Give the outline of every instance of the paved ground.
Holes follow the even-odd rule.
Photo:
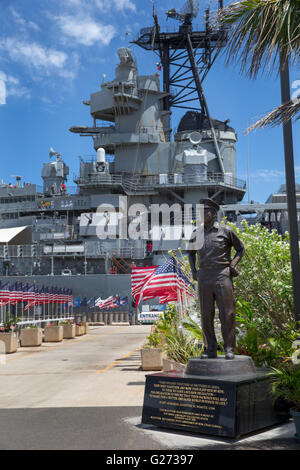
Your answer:
[[[121,327],[107,326],[92,328],[87,336],[52,344],[45,342],[41,348],[22,348],[15,354],[5,356],[6,364],[0,364],[0,450],[25,449],[93,449],[116,450],[221,449],[300,449],[300,445],[294,439],[294,426],[291,422],[264,432],[238,440],[220,439],[212,437],[163,430],[149,426],[141,425],[141,417],[146,373],[140,370],[140,349],[150,331],[150,326],[127,326]]]

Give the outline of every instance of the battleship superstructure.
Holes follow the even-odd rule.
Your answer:
[[[152,240],[150,235],[137,240],[121,236],[117,228],[115,238],[100,239],[97,232],[99,224],[108,228],[117,224],[118,213],[121,212],[120,201],[126,196],[127,207],[141,203],[147,208],[154,204],[195,204],[203,197],[211,197],[220,203],[231,220],[238,220],[240,204],[246,192],[246,183],[236,177],[236,133],[227,120],[223,122],[210,116],[202,86],[203,79],[213,62],[212,55],[215,49],[226,42],[223,31],[212,31],[208,26],[203,34],[191,29],[193,15],[186,13],[178,17],[182,24],[176,35],[161,34],[156,15],[154,28],[143,29],[135,44],[159,53],[164,71],[162,88],[159,74],[140,75],[131,49],[123,47],[118,50],[119,61],[113,80],[102,83],[99,91],[92,93],[89,100],[83,103],[89,107],[93,122],[90,127],[77,126],[70,129],[73,133],[92,136],[96,157],[88,162],[80,158],[80,172],[73,178],[77,189],[70,192],[66,186],[69,169],[60,154],[51,149],[49,156],[55,160],[43,164],[42,172],[43,188],[30,184],[21,184],[20,177],[15,186],[0,184],[0,267],[3,276],[43,276],[48,275],[93,276],[98,286],[111,274],[129,274],[132,264],[141,265],[159,264],[171,249],[178,247],[178,243],[161,238]],[[180,91],[172,92],[171,65],[178,68],[192,73],[192,80],[179,84],[180,89],[196,94],[199,106],[189,108],[182,117],[172,140],[170,120],[172,106],[185,106],[187,100]],[[203,52],[201,61],[196,61],[195,40]],[[98,211],[106,205],[114,206],[116,214]],[[175,19],[177,12],[172,10],[167,14]],[[204,33],[211,39],[205,42]],[[160,227],[163,233],[169,227]],[[180,36],[185,40],[177,43]],[[134,217],[128,217],[129,224]],[[176,223],[171,218],[170,225]]]

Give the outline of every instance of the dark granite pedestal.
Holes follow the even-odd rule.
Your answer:
[[[190,359],[185,372],[158,373],[147,376],[145,390],[142,423],[154,425],[160,427],[227,437],[236,437],[286,421],[290,415],[277,413],[273,405],[269,390],[270,381],[267,370],[256,369],[251,358],[243,356],[237,356],[232,360],[225,360],[224,356],[216,359]]]

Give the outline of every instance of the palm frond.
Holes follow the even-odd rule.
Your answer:
[[[226,60],[227,64],[234,63],[240,64],[240,71],[245,72],[251,78],[255,78],[259,71],[265,71],[268,67],[270,72],[275,65],[279,62],[279,52],[284,62],[288,60],[295,61],[300,57],[300,4],[299,0],[244,0],[236,2],[221,10],[217,18],[220,24],[228,30],[228,44],[226,48]]]
[[[246,129],[245,134],[247,134],[257,129],[263,128],[268,126],[273,127],[277,126],[286,122],[292,119],[296,120],[300,119],[300,97],[292,100],[279,106],[267,114],[262,118]]]

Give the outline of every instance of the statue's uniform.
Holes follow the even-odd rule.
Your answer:
[[[190,263],[192,266],[196,253],[198,257],[198,269],[196,273],[198,282],[198,287],[203,331],[207,344],[207,353],[211,355],[215,355],[217,351],[217,342],[214,329],[215,301],[218,307],[225,352],[233,351],[235,347],[235,304],[233,292],[233,285],[230,271],[231,255],[232,246],[235,249],[238,255],[243,256],[244,250],[244,245],[232,229],[228,226],[216,222],[208,229],[204,229],[204,237],[203,246],[197,250],[189,250]]]

